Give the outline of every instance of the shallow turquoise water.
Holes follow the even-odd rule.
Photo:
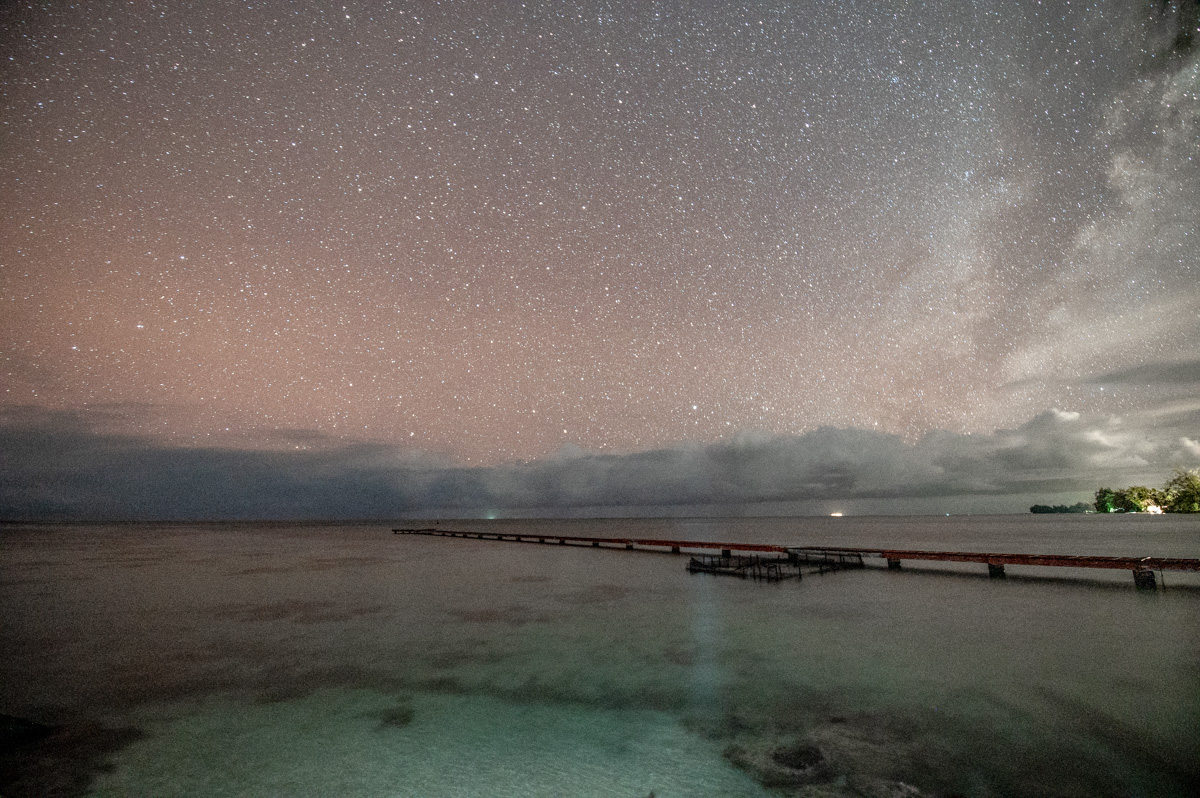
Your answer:
[[[1200,781],[1200,583],[1187,575],[1167,574],[1167,591],[1135,591],[1130,574],[1010,569],[1008,580],[989,580],[970,567],[842,572],[774,585],[686,573],[682,557],[558,546],[393,536],[385,526],[214,525],[158,528],[48,528],[6,531],[0,539],[5,650],[0,656],[0,712],[50,721],[139,728],[142,738],[87,762],[94,795],[649,795],[1192,795]],[[970,519],[783,519],[719,521],[492,522],[569,534],[1129,555],[1200,556],[1200,526],[1187,519],[1050,518],[1031,516]],[[818,753],[812,768],[780,765],[794,749]]]
[[[688,732],[670,715],[656,711],[600,709],[583,705],[515,703],[489,697],[430,693],[390,696],[367,690],[320,690],[300,698],[268,704],[205,702],[173,716],[143,719],[151,734],[116,757],[117,769],[98,778],[95,796],[161,795],[254,796],[403,795],[438,796],[646,796],[764,796],[769,793],[723,759],[716,744]]]

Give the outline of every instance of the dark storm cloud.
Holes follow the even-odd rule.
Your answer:
[[[617,507],[645,513],[651,508],[690,507],[706,512],[727,512],[753,505],[810,501],[1017,495],[1033,492],[1093,491],[1100,483],[1161,482],[1173,467],[1200,463],[1200,405],[1167,407],[1147,416],[1121,419],[1051,411],[1015,429],[981,436],[934,432],[913,446],[892,435],[865,430],[824,428],[798,436],[746,433],[724,442],[686,445],[624,455],[598,454],[567,448],[544,460],[486,468],[455,468],[428,456],[377,445],[333,445],[309,450],[273,451],[166,447],[145,439],[99,433],[79,414],[10,408],[0,429],[0,451],[6,453],[0,471],[0,516],[7,519],[86,518],[206,519],[271,518],[389,518],[403,515],[474,514],[532,511],[548,515]]]
[[[215,448],[174,448],[157,445],[143,438],[98,433],[79,413],[47,412],[21,408],[6,411],[0,439],[4,460],[0,473],[3,515],[8,518],[99,517],[134,518],[270,518],[347,517],[394,505],[396,493],[389,470],[380,466],[381,461],[409,465],[413,463],[375,445],[357,445],[319,451],[239,451]]]

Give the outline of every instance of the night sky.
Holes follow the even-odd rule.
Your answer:
[[[1027,495],[1094,492],[1097,479],[1164,482],[1173,468],[1200,465],[1200,5],[1194,2],[825,3],[492,2],[229,3],[7,3],[0,12],[0,317],[4,466],[0,515],[363,516],[455,508],[463,512],[823,501],[929,499],[911,509],[938,510],[937,496],[992,496],[953,509],[1017,509]]]

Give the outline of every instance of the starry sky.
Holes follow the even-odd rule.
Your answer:
[[[1096,478],[1163,480],[1200,459],[1200,4],[1189,2],[360,2],[9,2],[0,11],[0,361],[5,483],[0,510],[18,516],[79,512],[270,516],[305,494],[312,515],[497,507],[641,507],[824,499],[1088,492]],[[141,476],[109,485],[114,464]]]

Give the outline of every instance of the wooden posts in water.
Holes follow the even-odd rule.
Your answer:
[[[690,573],[703,573],[725,575],[769,581],[780,581],[785,579],[802,577],[799,565],[785,558],[776,557],[746,556],[723,555],[694,555],[690,557],[687,569]]]
[[[850,568],[864,568],[865,564],[860,553],[831,550],[824,550],[817,548],[812,549],[789,549],[787,557],[789,561],[799,564],[816,565],[819,573]]]

